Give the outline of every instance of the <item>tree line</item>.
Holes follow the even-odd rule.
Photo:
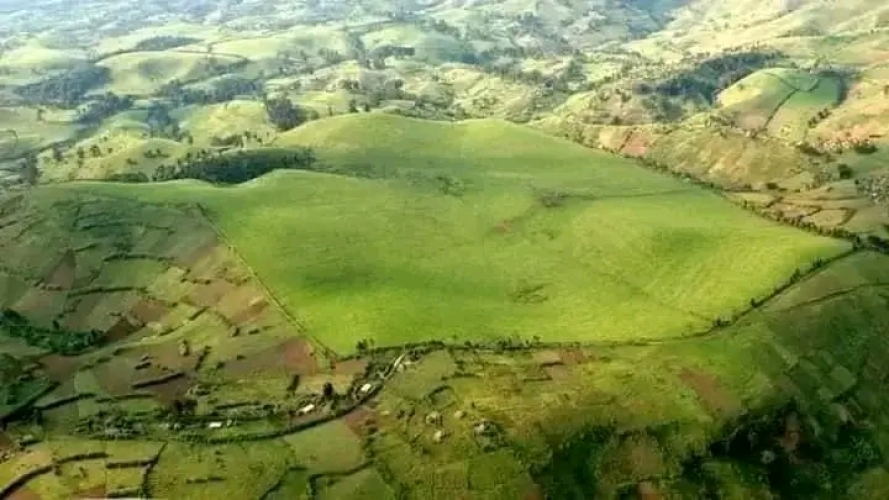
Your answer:
[[[200,156],[193,161],[179,161],[174,165],[159,165],[150,178],[143,173],[130,173],[113,177],[109,180],[129,182],[159,182],[186,179],[195,179],[217,184],[238,184],[257,178],[274,170],[312,170],[317,160],[313,150],[309,148],[293,148],[282,154],[272,154],[259,152],[239,151],[229,154],[214,156],[206,154]]]
[[[107,83],[111,77],[108,68],[85,63],[76,66],[60,74],[52,75],[36,82],[20,86],[14,92],[21,97],[26,103],[34,105],[47,104],[52,104],[64,107],[72,107],[82,102],[84,96],[88,92]]]
[[[262,91],[262,83],[256,79],[250,79],[239,76],[227,76],[216,81],[211,88],[202,88],[188,87],[181,80],[175,79],[163,85],[158,91],[157,95],[168,99],[177,106],[214,104],[233,100],[240,96],[256,96]]]
[[[58,322],[54,320],[52,328],[45,328],[34,325],[19,313],[11,309],[4,309],[0,314],[0,326],[9,336],[22,339],[30,345],[46,349],[52,352],[65,355],[73,355],[81,353],[103,342],[105,337],[101,331],[96,330],[80,331],[73,331],[63,330]]]
[[[703,60],[690,68],[656,82],[651,83],[641,82],[635,86],[634,91],[641,94],[653,92],[672,97],[683,97],[688,99],[699,100],[710,104],[714,103],[719,93],[733,84],[754,72],[767,67],[773,66],[784,60],[779,52],[758,51],[723,54]]]

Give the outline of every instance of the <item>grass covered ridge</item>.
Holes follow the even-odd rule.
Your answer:
[[[490,339],[514,335],[551,341],[627,341],[681,336],[708,329],[714,319],[747,308],[751,299],[763,297],[797,270],[845,250],[847,244],[770,224],[731,206],[715,195],[635,167],[632,163],[505,122],[484,120],[452,124],[419,121],[386,115],[367,114],[316,121],[281,137],[275,146],[312,145],[325,163],[340,165],[343,172],[376,170],[380,181],[313,173],[279,172],[240,187],[221,189],[194,182],[149,185],[77,184],[49,188],[83,190],[165,202],[188,200],[206,205],[219,227],[280,300],[306,324],[314,336],[338,351],[350,351],[360,339],[373,339],[379,345],[421,341]]]

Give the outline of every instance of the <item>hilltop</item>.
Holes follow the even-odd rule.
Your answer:
[[[371,114],[318,120],[277,138],[275,147],[309,146],[340,175],[281,172],[226,190],[204,185],[73,185],[69,188],[166,203],[187,199],[205,206],[214,222],[286,306],[305,315],[305,324],[320,340],[340,352],[349,352],[355,343],[366,338],[381,346],[420,341],[467,341],[514,336],[559,341],[613,341],[678,336],[707,329],[723,315],[744,309],[752,301],[769,294],[777,281],[845,250],[843,243],[796,233],[761,221],[714,196],[673,179],[512,124],[487,120],[450,124]],[[256,236],[262,226],[265,238]]]

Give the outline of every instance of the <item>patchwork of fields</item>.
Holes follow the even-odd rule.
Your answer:
[[[108,497],[287,500],[649,500],[718,498],[724,500],[889,499],[889,341],[889,168],[889,9],[881,0],[778,2],[709,0],[641,2],[526,0],[456,2],[312,1],[251,2],[84,0],[73,15],[49,0],[0,6],[0,500],[60,500]]]

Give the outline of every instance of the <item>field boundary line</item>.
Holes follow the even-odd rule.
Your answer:
[[[791,85],[792,91],[787,94],[775,107],[769,115],[762,127],[763,130],[767,129],[770,125],[774,118],[787,102],[801,90]]]
[[[853,248],[823,261],[821,265],[802,272],[796,280],[788,280],[776,286],[775,291],[755,305],[749,306],[736,314],[728,321],[722,324],[713,326],[703,331],[684,336],[677,336],[649,341],[635,342],[629,341],[622,345],[657,345],[713,337],[725,330],[736,325],[742,320],[753,313],[758,311],[786,293],[789,289],[802,284],[828,269],[838,262],[861,252],[861,249]],[[616,344],[616,348],[622,344]]]
[[[275,305],[275,306],[293,326],[297,328],[299,334],[307,337],[329,357],[334,359],[338,358],[337,353],[315,336],[308,332],[307,328],[284,304],[241,254],[228,236],[212,219],[209,215],[209,211],[201,203],[195,203],[202,216],[221,241],[232,253],[235,257],[245,268],[250,276],[260,287]]]
[[[822,296],[794,304],[778,310],[782,312],[787,311],[791,311],[798,308],[815,305],[841,297],[860,290],[889,288],[889,283],[866,283],[835,291]]]

